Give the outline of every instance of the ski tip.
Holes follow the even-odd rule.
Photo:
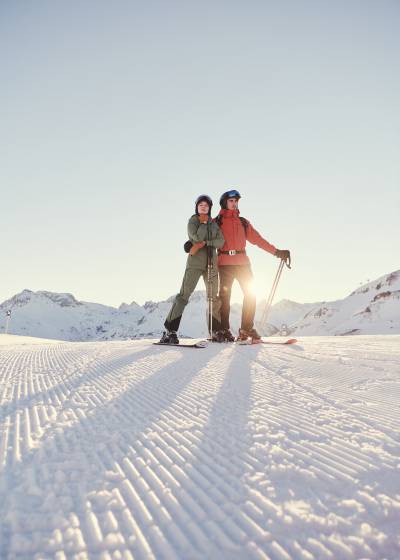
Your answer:
[[[294,338],[286,340],[287,341],[266,340],[262,339],[253,339],[249,338],[246,340],[236,340],[236,344],[241,345],[251,345],[260,344],[281,345],[287,345],[294,344],[298,342],[298,340]]]

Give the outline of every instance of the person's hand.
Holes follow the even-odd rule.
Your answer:
[[[189,254],[192,256],[194,256],[198,251],[201,247],[202,248],[205,244],[204,240],[203,242],[195,243],[190,250]]]
[[[200,223],[204,224],[208,223],[209,216],[207,215],[209,214],[199,214],[199,219]]]
[[[288,261],[290,262],[290,258],[291,258],[289,250],[281,250],[277,249],[275,253],[275,256],[285,261],[285,262]]]

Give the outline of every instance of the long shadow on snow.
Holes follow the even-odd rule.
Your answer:
[[[84,513],[87,509],[87,497],[90,491],[103,490],[106,485],[105,472],[115,467],[115,461],[121,460],[130,453],[132,436],[142,434],[176,398],[186,386],[218,351],[217,347],[211,347],[207,350],[196,350],[198,359],[193,361],[192,351],[155,347],[148,360],[155,359],[156,367],[148,377],[125,389],[121,395],[93,409],[88,416],[81,418],[71,426],[50,427],[41,438],[41,447],[22,456],[21,462],[12,465],[10,461],[3,473],[6,491],[0,493],[2,504],[0,512],[0,557],[8,557],[12,527],[24,526],[28,520],[36,515],[41,517],[41,528],[36,530],[43,533],[42,544],[46,541],[57,527],[55,517],[67,519],[74,512],[81,518],[84,540],[90,544],[91,530],[85,529]],[[53,472],[64,468],[70,477],[71,470],[77,471],[77,478],[70,478],[69,500],[57,501],[57,517],[52,509],[48,511],[41,509],[46,497],[40,489],[40,482],[46,481],[45,485],[49,489],[49,472],[53,473],[52,492],[65,496],[65,482],[58,482]],[[118,358],[107,363],[107,368],[122,368],[150,349],[146,348],[141,352]],[[33,467],[35,471],[35,492],[29,493]],[[15,508],[13,520],[9,522],[5,514]],[[171,361],[172,353],[179,359],[179,371],[175,372],[177,361]],[[105,373],[95,368],[92,379]],[[171,360],[166,366],[162,362],[162,357]],[[83,382],[80,378],[74,385],[75,389]],[[16,523],[16,516],[22,518]],[[87,382],[88,376],[82,376]]]
[[[208,550],[209,558],[245,558],[248,552],[238,543],[246,531],[243,517],[249,496],[248,477],[255,473],[249,452],[253,442],[249,426],[252,397],[251,363],[247,363],[238,352],[240,348],[236,348],[210,411],[207,423],[204,427],[199,444],[193,451],[193,460],[188,462],[185,473],[191,482],[187,487],[192,489],[194,499],[203,510],[205,515],[200,524],[204,532],[209,533]],[[214,526],[225,527],[226,537],[238,546],[235,552],[231,547],[224,551],[219,542],[213,542]],[[260,345],[251,349],[253,359],[261,349]],[[230,518],[229,524],[224,523],[223,519]]]
[[[44,391],[40,391],[31,396],[0,405],[0,421],[2,421],[7,414],[15,414],[27,407],[31,408],[35,405],[41,404],[46,405],[51,404],[51,398],[53,394],[55,395],[60,387],[65,387],[68,391],[68,399],[74,396],[74,392],[82,385],[93,381],[111,371],[119,370],[136,361],[138,357],[144,355],[149,352],[149,347],[139,350],[131,349],[128,353],[108,361],[104,357],[100,355],[96,364],[89,367],[63,379]],[[46,375],[46,371],[40,371],[40,375]]]

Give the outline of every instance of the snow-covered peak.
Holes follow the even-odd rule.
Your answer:
[[[284,312],[302,309],[304,308],[304,305],[311,305],[315,306],[315,303],[309,304],[305,304],[297,302],[287,299],[283,299],[279,301],[273,306],[276,313],[277,312]]]
[[[294,307],[300,305],[300,304],[291,300],[287,299],[283,299],[276,303],[276,307],[278,308],[285,309]]]
[[[0,307],[4,309],[5,308],[22,307],[34,301],[50,301],[62,307],[75,307],[82,304],[70,293],[58,293],[47,291],[40,291],[34,292],[28,289],[24,289],[23,291],[15,295],[1,304]]]
[[[319,304],[315,303],[300,303],[287,299],[283,299],[273,305],[267,319],[267,325],[260,325],[261,333],[263,335],[268,336],[281,332],[288,332],[288,326],[302,318],[312,309]],[[257,308],[258,310],[257,316],[261,317],[266,302],[264,300],[258,304]]]
[[[124,303],[126,302],[121,303],[119,307],[117,308],[120,310],[126,311],[127,310],[141,308],[141,307],[136,301],[132,301],[130,304]]]
[[[387,275],[385,275],[375,280],[365,284],[353,291],[349,296],[353,296],[368,293],[382,293],[386,291],[391,291],[400,290],[400,269]]]
[[[39,291],[35,293],[42,297],[46,298],[54,303],[59,305],[62,307],[75,307],[83,304],[77,300],[72,294],[68,293],[57,293],[46,291]]]
[[[0,308],[5,309],[10,309],[16,306],[21,307],[25,305],[30,302],[34,292],[25,288],[24,290],[5,301],[0,305]]]
[[[301,319],[291,326],[291,330],[299,335],[330,334],[336,335],[359,334],[394,334],[400,332],[400,269],[367,283],[354,290],[347,298],[316,306]]]

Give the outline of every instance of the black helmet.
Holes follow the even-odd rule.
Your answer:
[[[210,217],[211,213],[211,209],[213,205],[212,199],[207,195],[199,195],[195,202],[195,212],[197,216],[198,214],[198,204],[205,201],[209,206],[209,210],[208,214]]]
[[[227,199],[232,198],[240,199],[241,197],[239,191],[235,189],[231,189],[231,190],[225,192],[221,195],[220,200],[220,204],[221,208],[226,209],[226,205]]]

